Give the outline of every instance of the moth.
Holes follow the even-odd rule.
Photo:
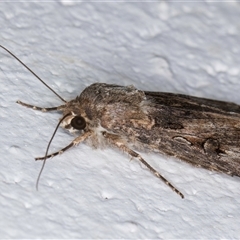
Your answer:
[[[67,102],[56,93],[48,86],[47,87],[57,95],[65,103],[59,106],[48,108],[44,108],[31,105],[17,101],[21,105],[45,112],[54,111],[62,112],[63,116],[59,122],[49,143],[45,156],[37,158],[35,160],[44,160],[44,166],[46,159],[62,153],[74,146],[83,142],[95,148],[116,147],[139,161],[149,169],[154,175],[165,183],[175,192],[184,198],[183,194],[146,161],[141,156],[137,151],[147,149],[165,155],[175,157],[195,166],[218,172],[240,177],[240,106],[236,104],[232,103],[201,98],[179,94],[160,92],[152,92],[139,90],[133,86],[121,86],[112,84],[100,83],[94,83],[82,91],[79,96],[72,100]],[[48,148],[56,132],[59,125],[70,132],[74,132],[78,135],[70,144],[59,151],[48,155]],[[30,71],[33,72],[14,55],[5,48],[1,46],[19,61]],[[37,76],[39,80],[46,84]]]

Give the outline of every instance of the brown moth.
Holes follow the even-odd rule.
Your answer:
[[[48,147],[45,156],[40,158],[36,158],[36,160],[44,160],[44,165],[47,158],[55,156],[80,143],[84,142],[96,148],[101,147],[115,147],[122,150],[127,153],[132,157],[137,159],[144,165],[157,177],[164,181],[169,187],[183,198],[185,196],[156,170],[152,167],[134,150],[139,149],[148,149],[166,155],[178,158],[195,166],[231,175],[240,177],[240,106],[237,104],[171,93],[153,92],[139,90],[132,86],[120,86],[112,84],[100,83],[95,83],[84,89],[80,95],[71,101],[67,102],[56,93],[65,103],[57,107],[45,108],[38,107],[18,101],[21,105],[45,112],[50,111],[58,111],[62,112],[63,116],[55,130],[54,135],[59,125],[71,132],[77,132],[78,136],[69,145],[57,152],[48,155]],[[5,48],[1,46],[25,66],[29,68]],[[39,180],[39,174],[37,185]]]

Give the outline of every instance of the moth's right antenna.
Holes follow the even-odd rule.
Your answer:
[[[64,119],[70,115],[71,115],[71,113],[67,113],[69,114],[64,115],[59,122],[56,127],[48,144],[45,154],[43,161],[43,163],[37,179],[36,184],[36,189],[38,192],[38,187],[40,178],[44,168],[46,161],[48,153],[49,148],[54,137],[57,131],[57,130]]]
[[[58,94],[49,86],[35,73],[25,64],[17,57],[10,51],[6,48],[4,46],[0,45],[1,49],[2,48],[6,51],[12,56],[19,62],[29,71],[40,81],[49,89],[64,102],[68,102],[65,100]]]

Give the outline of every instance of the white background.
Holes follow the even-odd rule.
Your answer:
[[[41,113],[18,105],[14,102],[18,100],[45,107],[52,107],[62,103],[59,99],[9,55],[0,48],[0,204],[0,238],[183,238],[236,238],[240,236],[240,179],[195,168],[177,160],[149,152],[141,153],[144,158],[183,192],[185,196],[184,201],[135,160],[131,161],[127,155],[115,149],[95,150],[82,144],[48,161],[42,176],[38,193],[35,189],[35,182],[41,166],[41,162],[35,162],[34,157],[44,155],[48,141],[61,115],[57,113]],[[29,2],[0,2],[0,44],[8,48],[22,60],[64,98],[68,100],[75,98],[85,87],[95,82],[115,83],[121,85],[131,85],[144,90],[167,91],[240,103],[240,4],[236,2],[203,2],[197,1],[189,2],[143,2],[83,2]],[[53,142],[50,152],[56,151],[67,145],[74,137],[60,129]]]

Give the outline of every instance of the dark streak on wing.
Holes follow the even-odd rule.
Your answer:
[[[171,107],[184,109],[189,110],[187,109],[192,109],[197,111],[201,111],[219,113],[230,114],[235,113],[240,114],[240,106],[234,103],[215,100],[202,98],[180,94],[169,93],[163,92],[152,92],[144,91],[145,95],[150,99],[154,99],[154,101],[158,104],[162,104]]]

